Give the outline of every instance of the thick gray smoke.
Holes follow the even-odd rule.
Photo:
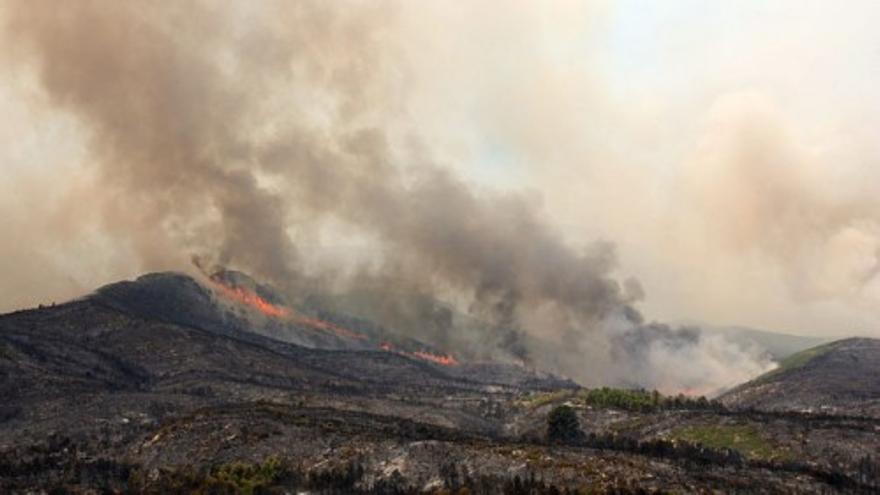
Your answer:
[[[499,353],[563,373],[587,383],[630,383],[673,390],[686,386],[704,391],[730,381],[730,366],[761,372],[753,355],[737,350],[713,357],[711,375],[692,370],[686,378],[671,369],[672,361],[714,351],[698,335],[645,325],[633,305],[642,293],[635,281],[622,285],[614,279],[614,247],[602,242],[579,250],[566,243],[544,218],[540,204],[532,195],[482,190],[458,176],[431,154],[431,137],[410,126],[403,105],[408,69],[398,59],[401,42],[394,28],[396,9],[386,3],[260,2],[260,9],[243,4],[222,13],[208,3],[60,2],[19,2],[8,9],[5,41],[23,71],[33,70],[51,103],[78,117],[89,133],[88,152],[97,176],[91,190],[96,204],[102,205],[101,223],[112,235],[126,238],[144,267],[178,268],[194,252],[216,263],[242,269],[298,295],[342,290],[388,324],[477,357]],[[324,234],[330,224],[377,250],[377,256],[348,270],[315,271],[297,249]],[[373,293],[372,305],[356,299],[359,293]]]

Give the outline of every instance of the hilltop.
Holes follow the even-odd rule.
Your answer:
[[[790,356],[782,361],[777,368],[724,394],[721,399],[725,404],[736,407],[775,411],[799,411],[849,415],[874,416],[880,418],[880,339],[850,338],[813,347]]]
[[[727,340],[738,344],[744,347],[755,346],[767,352],[774,360],[778,362],[800,351],[826,343],[833,339],[818,337],[812,337],[788,334],[774,331],[738,326],[718,326],[695,323],[690,323],[690,325],[700,328],[703,333],[710,335],[723,335]]]
[[[869,493],[880,487],[880,466],[872,455],[879,449],[876,418],[737,410],[704,398],[668,397],[644,390],[583,389],[568,381],[518,365],[494,362],[470,362],[415,340],[396,335],[370,321],[308,307],[296,307],[271,290],[242,275],[226,274],[204,282],[176,273],[158,273],[110,285],[69,303],[0,315],[0,492],[57,491],[69,492],[140,491],[155,493],[203,491],[307,491],[315,493],[454,493],[461,489],[481,494],[560,493],[566,489],[612,494],[663,491],[823,492],[836,489]],[[546,435],[548,417],[561,407],[571,408],[580,426],[567,444],[553,443]]]

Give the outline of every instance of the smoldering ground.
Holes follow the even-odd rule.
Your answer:
[[[462,170],[486,156],[448,151],[454,147],[434,131],[445,123],[441,111],[419,100],[424,84],[461,91],[460,98],[485,98],[493,108],[477,107],[480,120],[498,123],[494,140],[515,140],[526,160],[571,177],[569,159],[598,169],[621,161],[612,151],[595,152],[603,139],[601,131],[584,139],[571,129],[590,128],[589,119],[567,109],[568,80],[587,81],[563,71],[547,76],[495,46],[500,71],[524,72],[527,89],[504,87],[497,96],[481,86],[477,73],[455,74],[457,64],[420,50],[446,43],[455,32],[434,33],[428,42],[414,40],[413,8],[391,2],[233,4],[222,9],[206,2],[150,5],[85,2],[70,5],[36,1],[7,4],[3,11],[6,60],[39,90],[37,102],[71,116],[84,144],[80,161],[86,173],[52,211],[52,225],[65,225],[66,236],[93,228],[110,240],[113,263],[143,269],[188,269],[192,253],[253,274],[296,297],[317,293],[348,294],[349,304],[366,306],[388,325],[450,347],[450,352],[524,360],[589,383],[627,383],[672,390],[709,390],[742,380],[768,367],[760,353],[719,340],[643,322],[636,309],[642,291],[636,283],[622,284],[613,243],[580,241],[649,221],[629,221],[648,210],[635,199],[648,190],[622,168],[588,177],[598,183],[579,212],[578,243],[559,232],[550,213],[567,185],[554,178],[543,193],[482,185]],[[839,195],[823,192],[822,155],[798,145],[784,129],[787,121],[759,98],[733,96],[714,104],[712,121],[686,161],[684,178],[676,184],[675,221],[659,225],[675,238],[659,248],[647,241],[637,244],[651,257],[679,267],[706,253],[748,251],[778,272],[803,300],[872,287],[877,265],[877,205],[870,187],[849,185]],[[501,14],[491,4],[481,7],[496,15],[491,33],[522,30],[523,40],[538,42],[550,29],[534,28],[525,6]],[[589,117],[624,124],[622,117],[608,117],[612,104],[595,84],[573,84]],[[343,240],[362,246],[365,254],[337,256],[331,263],[316,264],[308,247]],[[508,48],[531,61],[531,46],[524,42]],[[604,7],[588,7],[584,18],[602,19]],[[846,254],[854,245],[860,253],[855,261]],[[68,179],[47,174],[42,183]],[[722,287],[724,276],[704,284]],[[726,258],[711,258],[705,265],[722,264]],[[555,20],[537,16],[534,25]]]

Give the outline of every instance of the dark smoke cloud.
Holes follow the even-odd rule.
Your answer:
[[[168,253],[152,253],[156,237],[201,241],[195,231],[206,212],[215,211],[219,228],[211,238],[221,241],[214,249],[223,260],[239,259],[263,273],[288,273],[293,247],[284,235],[284,211],[278,198],[259,187],[253,174],[243,166],[250,145],[237,134],[249,95],[227,84],[211,50],[229,26],[217,15],[195,3],[185,8],[169,6],[159,11],[135,5],[108,5],[99,1],[61,7],[50,2],[36,2],[12,8],[8,26],[9,41],[32,63],[54,104],[78,114],[89,126],[91,147],[99,168],[101,193],[114,195],[103,218],[111,230],[129,237],[142,256],[162,258]]]
[[[35,1],[15,3],[8,11],[5,42],[15,53],[21,70],[34,70],[51,103],[77,116],[89,129],[89,149],[97,175],[93,193],[103,207],[101,221],[111,234],[128,239],[144,267],[179,267],[194,252],[218,264],[240,268],[296,294],[334,286],[329,274],[312,274],[296,248],[329,221],[341,222],[383,249],[378,270],[364,269],[346,280],[352,294],[361,286],[380,292],[374,312],[396,327],[459,348],[503,349],[508,355],[593,383],[616,379],[632,368],[616,361],[638,361],[638,379],[651,385],[671,385],[651,378],[643,355],[632,349],[666,337],[679,342],[679,334],[642,326],[636,335],[653,333],[648,342],[606,337],[609,319],[634,330],[643,320],[632,305],[642,292],[633,280],[622,286],[612,277],[616,261],[612,245],[600,242],[580,251],[567,244],[545,219],[539,203],[530,195],[484,191],[465,181],[431,156],[429,140],[412,131],[404,144],[388,122],[401,120],[408,68],[396,63],[399,43],[394,34],[395,6],[385,3],[338,6],[324,2],[264,3],[259,9],[242,4],[223,13],[209,3],[115,3],[98,1],[69,3]],[[389,305],[400,293],[379,285],[391,274],[416,295]],[[457,310],[436,302],[440,294],[454,294]],[[463,322],[456,311],[473,319]]]

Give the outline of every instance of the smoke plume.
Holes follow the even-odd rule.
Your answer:
[[[715,105],[713,120],[682,161],[685,173],[669,185],[680,196],[666,204],[676,221],[652,222],[649,190],[601,132],[583,133],[597,125],[631,127],[632,116],[614,109],[614,100],[585,69],[600,63],[588,54],[568,72],[536,53],[551,31],[568,47],[587,30],[600,33],[606,9],[600,5],[535,18],[524,3],[503,14],[491,5],[469,7],[472,18],[498,20],[480,27],[486,39],[518,40],[512,46],[489,43],[482,52],[499,75],[482,77],[477,69],[485,60],[456,49],[455,37],[424,21],[426,16],[450,29],[460,17],[437,4],[420,9],[395,2],[240,2],[221,9],[209,2],[147,4],[89,1],[70,3],[35,1],[9,5],[3,10],[5,55],[33,94],[33,106],[63,110],[83,147],[66,158],[83,170],[62,193],[42,230],[65,224],[54,245],[98,231],[91,243],[110,243],[104,270],[188,269],[191,255],[250,273],[283,289],[294,298],[325,294],[392,327],[476,358],[504,356],[560,372],[586,383],[621,383],[665,389],[711,391],[761,372],[770,365],[758,352],[693,332],[646,323],[636,307],[644,292],[635,278],[621,284],[616,246],[596,239],[620,237],[630,258],[635,244],[653,261],[670,253],[676,267],[707,248],[694,239],[711,239],[726,246],[721,251],[753,250],[782,268],[795,293],[808,300],[871,284],[880,268],[876,200],[867,194],[827,196],[808,165],[814,154],[793,144],[773,114],[754,126],[752,118],[772,105],[729,97]],[[472,162],[504,160],[509,149],[540,172],[524,174],[547,195],[517,187],[486,187],[478,175],[498,173]],[[497,144],[472,151],[472,129],[437,130],[468,122],[491,129],[479,138]],[[862,254],[856,264],[834,265],[823,253],[854,248]],[[446,109],[430,97],[448,93],[468,103]],[[563,236],[557,217],[585,226],[572,236]],[[576,30],[554,29],[568,17],[592,20]],[[570,187],[594,182],[588,200],[576,199]],[[505,81],[501,91],[480,84],[497,76]],[[581,175],[570,160],[596,165]],[[556,49],[548,60],[564,60],[571,54]],[[653,242],[633,243],[634,230]],[[339,244],[352,244],[353,250],[332,251]],[[524,77],[503,79],[525,69]],[[539,30],[520,29],[537,22]],[[703,210],[714,214],[691,219]]]

